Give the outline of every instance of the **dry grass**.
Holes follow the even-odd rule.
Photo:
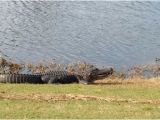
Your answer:
[[[77,94],[79,95],[69,94],[62,94],[58,95],[50,94],[38,94],[34,93],[28,94],[15,94],[17,93],[8,94],[3,92],[1,93],[0,94],[0,99],[18,100],[30,100],[42,102],[46,101],[47,102],[54,102],[63,101],[80,100],[84,101],[91,100],[101,101],[112,102],[119,102],[119,103],[123,102],[137,104],[155,104],[160,105],[160,99],[155,100],[147,99],[142,100],[126,99],[118,97],[102,97],[87,95],[83,95]]]
[[[1,68],[6,67],[8,67],[8,72],[11,73],[19,73],[19,71],[21,71],[23,67],[23,65],[15,63],[15,62],[7,60],[3,58],[0,58],[0,68],[3,67]]]
[[[130,85],[128,84],[135,85],[142,85],[148,87],[146,86],[150,87],[148,86],[153,87],[160,87],[160,77],[148,78],[139,77],[139,76],[134,77],[126,79],[118,77],[117,75],[117,77],[113,76],[110,76],[110,77],[95,81],[93,84],[98,85]]]

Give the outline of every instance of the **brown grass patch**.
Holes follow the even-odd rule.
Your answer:
[[[61,101],[78,100],[84,100],[82,101],[93,100],[101,101],[112,102],[123,102],[132,103],[139,104],[137,103],[146,104],[160,104],[160,99],[154,100],[149,100],[147,99],[141,100],[127,99],[115,97],[114,96],[110,97],[101,97],[95,96],[83,95],[77,94],[79,95],[69,94],[63,94],[59,95],[49,94],[39,94],[35,93],[27,94],[19,94],[11,93],[13,94],[8,94],[4,92],[0,92],[0,99],[4,99],[17,100],[30,100],[39,101],[54,102]]]
[[[111,77],[100,80],[95,81],[93,84],[96,85],[130,85],[128,84],[137,85],[142,85],[150,87],[160,87],[160,77],[151,78],[147,78],[135,77],[127,79],[123,79],[116,77],[118,78],[114,77],[114,79],[111,75]]]

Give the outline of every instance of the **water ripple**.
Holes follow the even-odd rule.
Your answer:
[[[24,62],[29,61],[38,61],[42,59],[50,59],[54,58],[63,62],[71,62],[77,60],[81,60],[97,64],[106,64],[118,66],[139,64],[144,63],[159,57],[160,49],[159,50],[160,42],[159,40],[160,36],[160,25],[159,21],[160,17],[160,2],[142,1],[138,2],[134,1],[114,2],[106,1],[108,2],[88,1],[71,2],[67,1],[64,2],[58,1],[0,1],[0,38],[0,54],[5,55],[13,59]]]

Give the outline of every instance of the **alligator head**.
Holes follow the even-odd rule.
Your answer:
[[[106,68],[102,69],[94,68],[96,69],[92,69],[89,73],[87,77],[88,78],[83,78],[86,80],[82,81],[82,83],[87,84],[91,83],[96,80],[102,79],[112,74],[113,72],[113,68]]]

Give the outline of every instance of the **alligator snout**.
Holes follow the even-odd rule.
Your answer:
[[[104,76],[111,75],[113,72],[113,68],[104,68],[106,69],[102,69],[97,72],[97,76]]]

